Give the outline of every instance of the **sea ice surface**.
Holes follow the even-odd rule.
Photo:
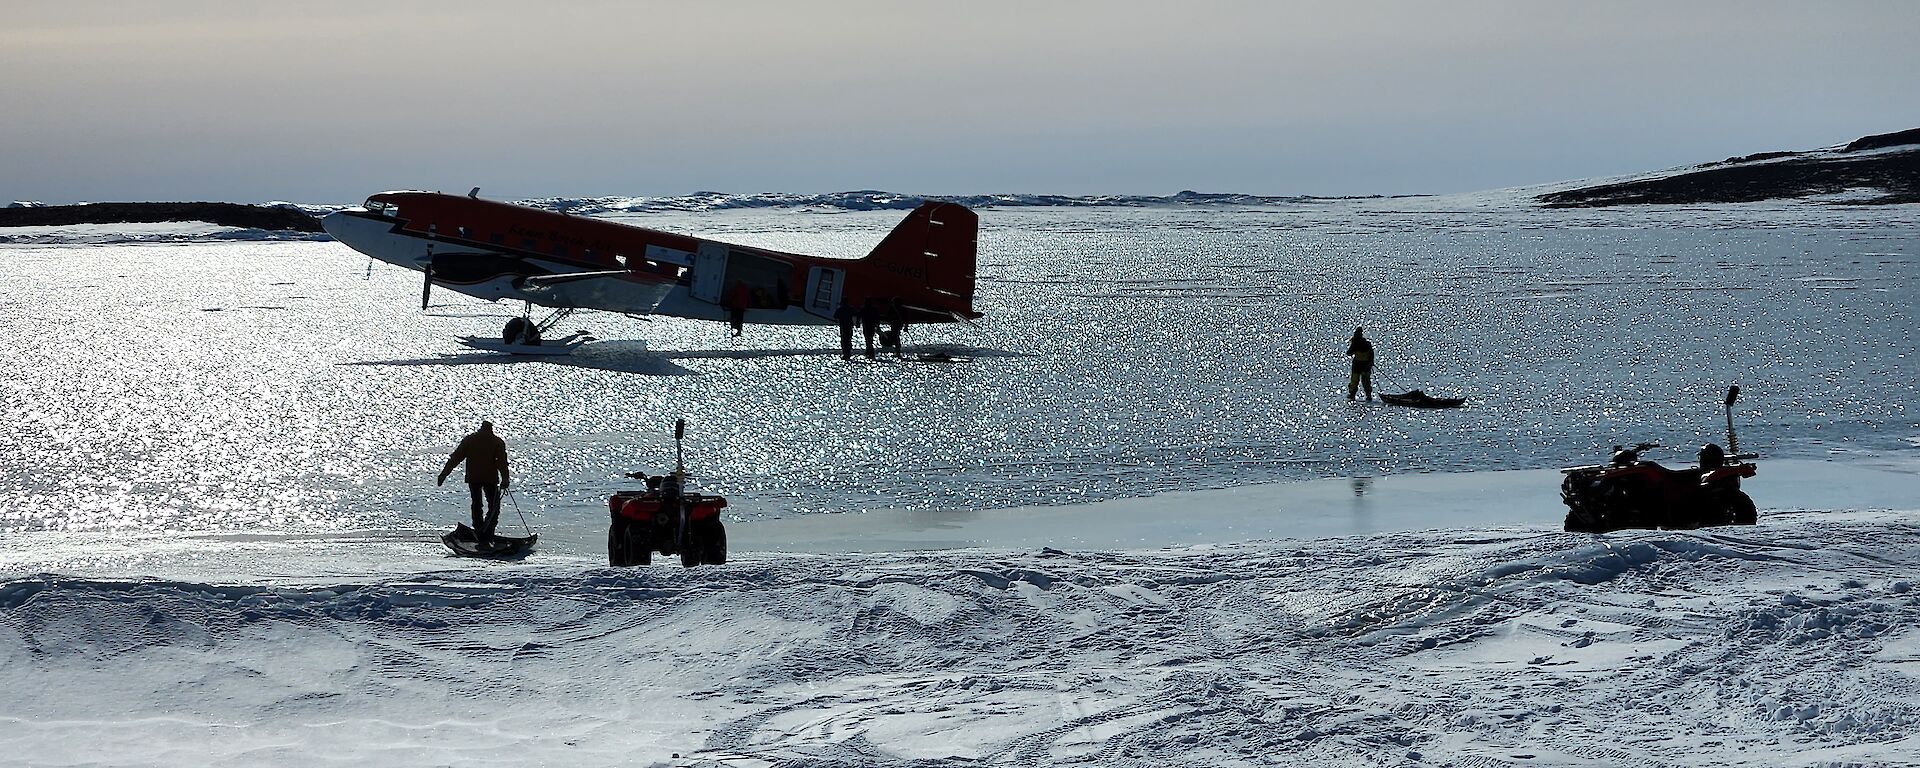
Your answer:
[[[93,230],[0,247],[13,278],[0,293],[0,663],[0,765],[547,765],[1897,765],[1919,752],[1920,567],[1916,208],[1779,205],[1545,211],[1494,196],[986,210],[981,235],[980,326],[913,328],[908,344],[971,355],[965,364],[839,361],[832,329],[753,328],[736,341],[717,323],[582,315],[561,325],[600,336],[569,360],[519,360],[462,350],[453,336],[494,331],[518,310],[441,291],[419,312],[419,278],[325,242],[125,242]],[[1749,489],[1763,510],[1760,526],[1687,532],[1559,533],[1555,467],[1599,461],[1612,443],[1661,441],[1672,464],[1725,435],[1719,395],[1738,380],[1740,447],[1765,454]],[[671,421],[686,417],[694,482],[731,498],[732,561],[720,568],[604,568],[605,494],[628,485],[621,472],[671,468]],[[465,491],[430,483],[447,451],[483,417],[508,439],[517,481],[502,527],[529,522],[543,534],[535,556],[506,564],[445,558],[431,534],[464,516]],[[607,213],[647,226],[799,252],[858,257],[890,228],[900,212],[755,209]],[[1376,340],[1381,388],[1468,396],[1465,409],[1428,412],[1344,401],[1344,339],[1357,324]]]
[[[672,420],[689,419],[688,464],[701,488],[729,496],[741,520],[877,510],[975,510],[1087,502],[1284,480],[1556,467],[1599,460],[1609,445],[1649,440],[1673,446],[1665,460],[1684,463],[1701,442],[1724,440],[1719,393],[1736,380],[1746,393],[1735,413],[1743,446],[1776,457],[1916,465],[1916,213],[1912,207],[1741,206],[1557,212],[1415,198],[1264,207],[992,208],[982,220],[978,326],[914,327],[909,344],[963,351],[976,359],[965,364],[841,363],[831,328],[754,327],[736,341],[718,323],[587,314],[560,324],[600,336],[566,361],[529,361],[464,350],[454,335],[492,332],[519,309],[438,290],[429,311],[418,311],[419,274],[369,263],[337,243],[266,242],[0,248],[15,278],[0,290],[5,431],[0,433],[0,527],[10,531],[311,532],[432,527],[461,512],[464,495],[429,482],[460,434],[491,418],[510,442],[519,507],[542,526],[597,528],[624,471],[670,469]],[[648,226],[800,252],[858,257],[897,220],[899,213],[754,210],[624,216]],[[1379,349],[1378,386],[1468,396],[1467,408],[1434,412],[1344,402],[1344,338],[1365,324]]]

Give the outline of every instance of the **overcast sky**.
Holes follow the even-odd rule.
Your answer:
[[[1446,193],[1636,172],[1767,150],[1817,147],[1920,125],[1920,2],[1594,2],[1208,2],[888,1],[712,2],[273,2],[12,0],[0,32],[0,200],[188,200],[352,202],[382,188],[485,189],[490,198],[872,189],[933,194],[1008,192],[1169,194],[1181,190],[1278,194]]]

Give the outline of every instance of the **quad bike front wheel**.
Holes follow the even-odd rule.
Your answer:
[[[1731,524],[1738,525],[1753,525],[1757,523],[1757,507],[1751,498],[1742,491],[1734,491],[1730,496],[1728,507]]]

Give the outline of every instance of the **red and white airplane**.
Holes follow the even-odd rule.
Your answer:
[[[917,207],[863,259],[839,259],[800,255],[726,243],[478,198],[477,188],[466,196],[414,191],[384,192],[370,196],[362,206],[325,215],[322,226],[337,240],[375,259],[424,272],[423,309],[434,284],[486,300],[515,299],[558,310],[542,327],[577,309],[727,321],[734,306],[744,308],[744,323],[829,326],[843,301],[858,310],[867,300],[898,302],[910,323],[967,322],[982,316],[971,307],[975,289],[977,214],[961,204],[928,201]]]

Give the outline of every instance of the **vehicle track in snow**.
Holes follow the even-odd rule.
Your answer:
[[[1904,513],[1797,513],[1751,529],[1585,535],[1523,531],[1414,533],[1136,552],[984,551],[828,556],[747,555],[725,568],[583,569],[533,565],[301,588],[34,577],[0,583],[0,687],[51,693],[0,704],[0,750],[111,763],[88,747],[201,734],[188,748],[145,754],[151,764],[234,765],[281,761],[301,744],[396,764],[482,758],[501,748],[549,764],[956,766],[1377,765],[1747,765],[1882,764],[1920,741],[1919,527]],[[352,747],[363,734],[405,734]]]

